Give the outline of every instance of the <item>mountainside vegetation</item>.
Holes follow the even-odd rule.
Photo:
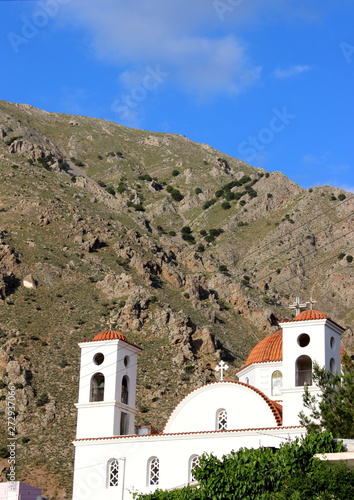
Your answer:
[[[278,328],[278,322],[293,317],[288,305],[298,296],[318,301],[313,305],[347,328],[342,340],[349,355],[353,353],[354,194],[327,185],[305,190],[278,172],[267,172],[217,151],[208,145],[194,143],[184,136],[131,129],[99,119],[45,112],[26,105],[0,101],[0,410],[5,416],[7,387],[10,383],[16,387],[18,479],[41,486],[51,499],[67,498],[71,491],[76,414],[80,354],[77,342],[91,339],[101,330],[116,329],[127,335],[128,340],[143,347],[138,366],[137,424],[151,424],[161,432],[175,403],[196,386],[215,380],[215,366],[222,358],[231,366],[226,377],[236,380],[235,370],[241,367],[253,345]],[[5,480],[8,466],[4,449],[0,459],[1,480]],[[6,445],[5,417],[2,419],[1,446]]]

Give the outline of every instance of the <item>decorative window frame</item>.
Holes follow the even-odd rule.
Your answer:
[[[194,468],[199,466],[200,465],[199,458],[200,460],[200,456],[196,454],[194,454],[189,458],[188,471],[188,481],[189,483],[195,481],[197,481],[196,480],[193,475]]]
[[[113,458],[108,461],[107,466],[107,488],[118,487],[120,486],[121,480],[121,469],[120,462],[117,458]],[[115,466],[115,470],[112,471],[112,470]]]
[[[160,482],[160,461],[158,457],[154,456],[153,456],[148,459],[147,473],[147,486],[151,487],[156,486],[158,486]]]
[[[216,430],[220,431],[221,430],[227,430],[228,420],[228,416],[227,412],[225,408],[220,408],[216,413]]]

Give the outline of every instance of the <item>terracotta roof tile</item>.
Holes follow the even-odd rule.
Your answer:
[[[306,310],[301,312],[295,317],[293,321],[318,320],[316,319],[330,319],[325,314],[320,311],[316,310]]]
[[[127,340],[126,336],[121,333],[117,331],[107,330],[109,331],[103,331],[97,334],[93,339],[93,341],[111,340],[115,340],[115,339],[127,341]]]
[[[283,322],[302,321],[315,320],[322,319],[326,319],[330,321],[334,324],[338,326],[343,330],[345,330],[343,327],[334,321],[329,317],[320,311],[316,310],[307,310],[299,313],[295,318],[291,320],[285,321]]]
[[[160,433],[152,435],[139,435],[135,434],[127,435],[123,435],[107,437],[81,438],[76,438],[73,442],[88,441],[107,440],[112,439],[136,438],[149,439],[159,437],[177,436],[184,435],[193,435],[214,434],[218,433],[229,434],[236,432],[261,431],[270,431],[274,430],[274,427],[262,427],[260,428],[232,429],[228,430],[201,431],[180,432],[176,433]],[[298,425],[300,426],[277,426],[276,428],[277,430],[298,429],[305,429],[305,427]]]
[[[91,342],[95,341],[116,340],[122,340],[128,344],[129,344],[141,350],[142,350],[142,348],[128,341],[126,336],[123,334],[117,331],[107,330],[108,331],[103,331],[97,334],[92,340],[88,341],[82,341],[81,343]]]
[[[283,343],[282,334],[282,330],[278,330],[265,338],[261,341],[253,348],[248,357],[245,364],[242,369],[252,364],[257,363],[278,361],[282,361],[282,347]]]

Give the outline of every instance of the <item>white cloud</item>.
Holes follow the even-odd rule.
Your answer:
[[[132,0],[128,3],[120,0],[103,0],[96,2],[73,0],[66,6],[75,28],[78,24],[91,32],[91,48],[98,57],[117,65],[124,75],[124,82],[134,79],[135,86],[144,75],[146,65],[160,65],[161,69],[170,74],[168,82],[186,89],[199,97],[221,94],[236,94],[253,85],[260,78],[261,66],[253,62],[245,45],[237,35],[227,30],[216,34],[216,30],[220,27],[220,22],[214,10],[212,1],[196,0],[192,3],[185,0],[176,1],[156,0]],[[130,83],[125,88],[128,92]],[[130,72],[132,77],[126,77]],[[120,86],[123,79],[119,79]]]
[[[310,66],[302,65],[295,65],[285,69],[276,68],[273,73],[274,78],[283,79],[293,77],[310,70]]]
[[[249,47],[244,42],[249,27],[253,28],[258,24],[302,21],[317,22],[326,10],[323,6],[320,10],[309,5],[307,0],[288,0],[285,5],[283,0],[270,0],[266,3],[262,0],[244,0],[237,2],[229,0],[219,0],[229,6],[222,21],[216,9],[214,0],[149,0],[130,0],[129,2],[121,0],[70,0],[60,12],[60,18],[64,20],[66,26],[71,24],[74,29],[83,28],[82,38],[95,56],[117,67],[117,80],[116,99],[120,99],[124,93],[129,95],[134,87],[140,85],[148,66],[154,67],[158,65],[162,71],[170,75],[162,84],[188,91],[194,97],[204,99],[215,96],[236,95],[255,85],[261,78],[261,62],[252,59]],[[276,69],[277,78],[289,76],[308,70],[308,66],[296,66],[288,70]]]

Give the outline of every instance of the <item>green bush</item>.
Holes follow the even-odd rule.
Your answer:
[[[142,174],[138,176],[138,179],[141,180],[152,181],[152,177],[148,174]]]
[[[0,446],[0,457],[3,458],[8,458],[9,456],[9,451],[7,447],[8,446]]]
[[[107,186],[106,188],[106,192],[114,196],[115,194],[115,189],[111,186]]]
[[[221,207],[225,210],[229,209],[231,208],[231,204],[227,201],[223,201],[221,205]]]
[[[175,169],[172,171],[172,176],[176,177],[177,176],[180,174],[179,170]]]
[[[225,274],[226,273],[228,273],[228,269],[226,265],[219,265],[219,271]]]
[[[351,263],[353,260],[353,256],[351,255],[347,255],[346,259],[348,263]]]
[[[241,449],[224,456],[220,459],[212,454],[204,454],[200,459],[200,466],[195,468],[193,473],[200,485],[196,488],[190,486],[172,491],[157,490],[151,494],[137,496],[142,500],[286,500],[348,500],[354,497],[354,473],[344,466],[331,468],[328,464],[312,457],[317,453],[321,454],[339,451],[343,448],[334,442],[331,433],[326,433],[319,435],[307,435],[302,441],[298,440],[283,443],[279,449],[264,447],[256,449]]]
[[[192,232],[191,228],[189,227],[191,226],[183,226],[181,230],[181,233],[184,234],[191,234]]]
[[[340,193],[338,196],[338,198],[340,201],[344,201],[342,200],[346,199],[346,195],[344,193]]]
[[[207,209],[213,205],[217,202],[217,199],[210,199],[203,203],[202,207],[204,210]]]
[[[195,194],[197,194],[197,195],[201,193],[202,193],[202,189],[198,187],[196,188],[195,189]]]
[[[175,189],[173,189],[170,194],[171,194],[171,196],[175,201],[179,201],[183,200],[184,197],[179,190]]]
[[[209,234],[214,237],[217,237],[224,232],[224,230],[220,228],[221,229],[211,229],[209,230]]]
[[[189,243],[193,244],[195,243],[195,239],[193,235],[191,234],[186,233],[182,233],[182,239],[188,242]]]
[[[40,407],[45,405],[49,402],[49,398],[47,394],[46,393],[42,393],[38,398],[37,402],[37,406]]]

